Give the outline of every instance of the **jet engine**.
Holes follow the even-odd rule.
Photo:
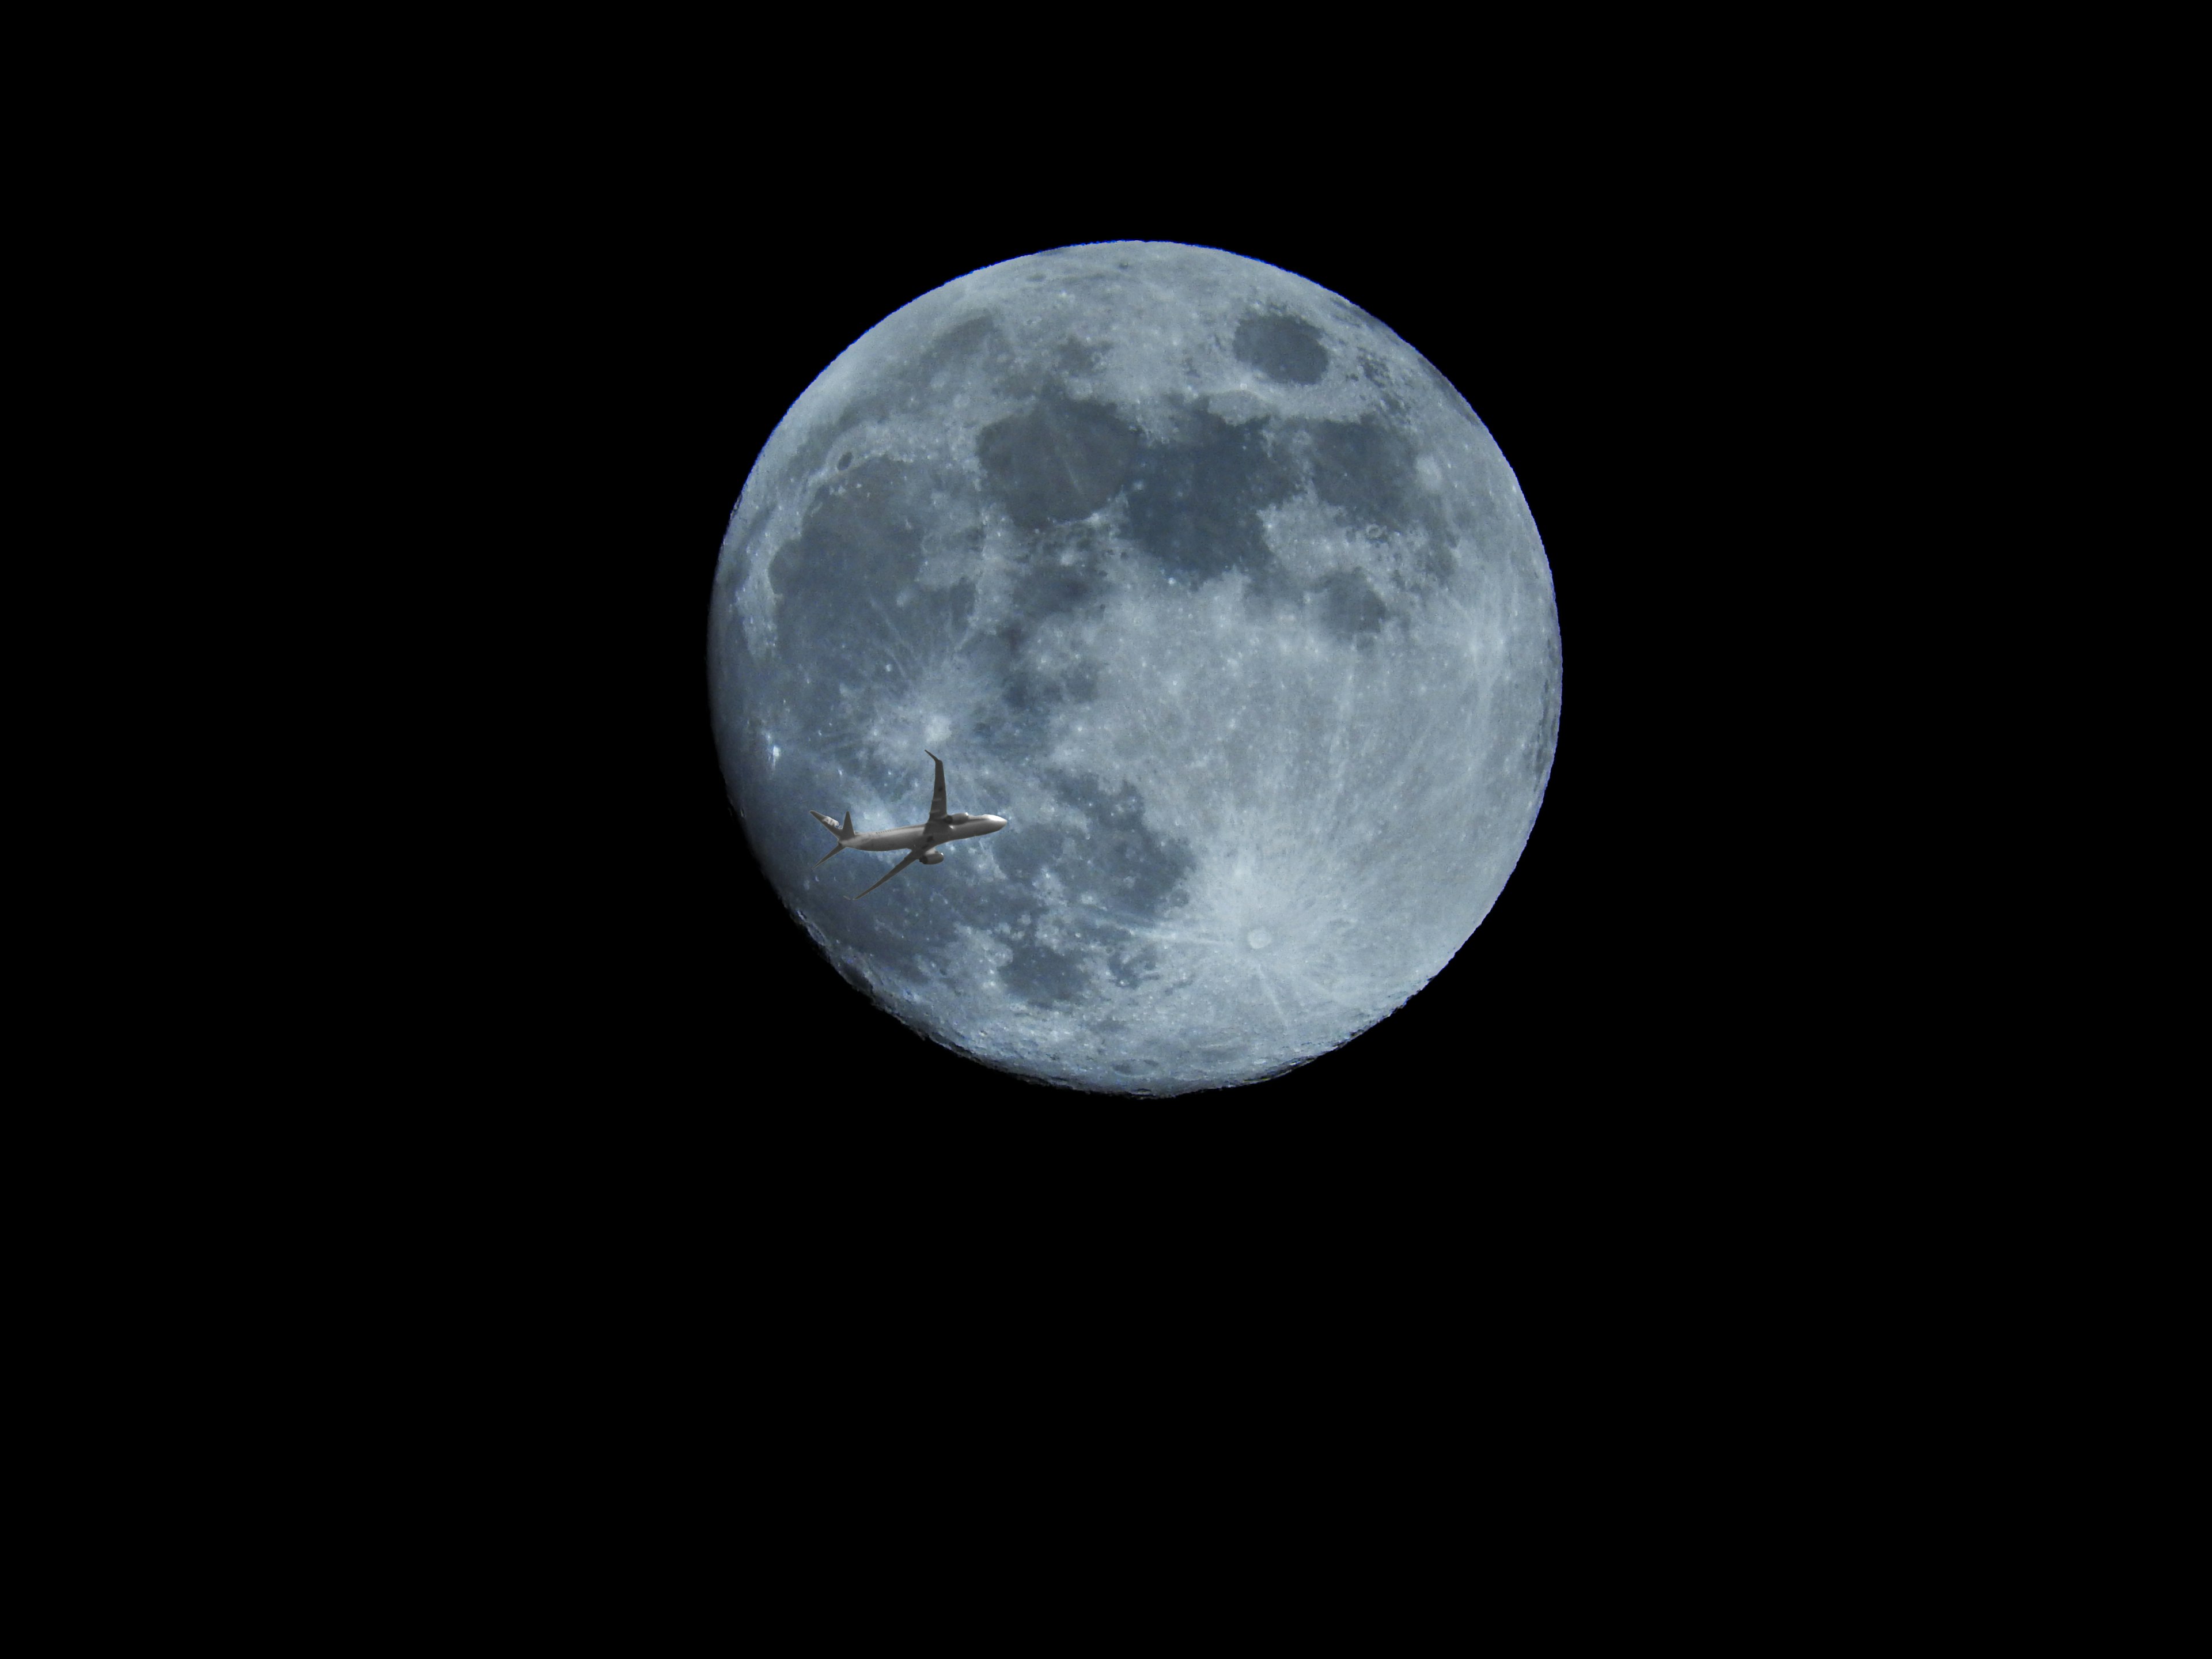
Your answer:
[[[941,863],[945,856],[943,848],[931,850],[921,854],[918,861],[925,865],[934,865]]]

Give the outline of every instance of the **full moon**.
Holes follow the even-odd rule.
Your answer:
[[[709,618],[709,694],[723,775],[767,878],[843,976],[912,1028],[992,1067],[1069,1088],[1157,1097],[1261,1081],[1340,1046],[1398,1009],[1452,959],[1492,908],[1531,833],[1553,761],[1561,704],[1561,644],[1550,569],[1528,505],[1495,441],[1457,391],[1405,341],[1345,299],[1280,269],[1215,250],[1163,243],[1106,243],[1043,252],[975,271],[908,303],[850,345],[789,409],[752,467],[723,541]],[[854,900],[898,855],[853,851],[817,865],[836,843],[811,811],[872,830],[920,823],[929,812],[932,760],[944,759],[951,811],[1003,815],[1008,824]]]

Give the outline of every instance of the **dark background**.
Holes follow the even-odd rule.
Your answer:
[[[662,183],[642,164],[523,190],[487,176],[440,251],[391,283],[430,313],[394,438],[395,465],[450,475],[467,507],[404,526],[383,548],[465,695],[425,700],[453,775],[429,779],[407,753],[373,804],[378,836],[423,862],[428,902],[394,909],[404,946],[377,968],[363,1041],[397,1080],[328,1137],[332,1181],[378,1172],[371,1250],[424,1237],[422,1185],[492,1243],[455,1300],[472,1329],[533,1293],[586,1370],[669,1354],[725,1401],[744,1382],[783,1376],[796,1405],[866,1389],[861,1424],[973,1335],[1024,1345],[1007,1374],[1095,1373],[1102,1329],[1188,1303],[1176,1339],[1199,1350],[1279,1316],[1286,1372],[1384,1359],[1394,1391],[1425,1377],[1465,1393],[1500,1375],[1543,1398],[1647,1376],[1679,1337],[1685,1285],[1759,1279],[1791,1216],[1856,1164],[1924,1164],[1919,1127],[1873,1120],[1830,1086],[1861,1037],[1804,975],[1853,926],[1802,833],[1809,803],[1777,781],[1808,748],[1788,664],[1879,562],[1879,546],[1838,549],[1818,520],[1875,463],[1804,418],[1855,367],[1744,199],[1691,200],[1673,179],[1606,188],[1504,163],[1393,193],[1341,181],[1309,195],[1063,182],[1057,208],[1016,199],[977,167],[816,175],[770,198],[758,179],[807,167],[733,160]],[[1208,245],[1279,265],[1340,295],[1394,329],[1465,394],[1513,465],[1546,543],[1565,636],[1564,708],[1553,774],[1528,846],[1490,916],[1433,983],[1346,1047],[1266,1085],[1153,1101],[1058,1091],[985,1069],[909,1033],[836,975],[762,880],[722,788],[706,704],[707,608],[722,533],[756,455],[794,398],[849,343],[900,305],[983,265],[1069,243],[1122,238]],[[1796,1281],[1744,1291],[1753,1314],[1802,1291]],[[380,694],[414,668],[394,656],[369,676]],[[427,1280],[454,1278],[444,1244],[425,1251]],[[1569,1377],[1595,1332],[1617,1350]],[[1833,1235],[1840,1261],[1882,1217]]]
[[[349,974],[273,951],[260,966],[334,1012],[222,1161],[247,1201],[211,1202],[204,1182],[175,1183],[246,1240],[234,1274],[262,1329],[297,1309],[329,1310],[331,1363],[353,1369],[362,1301],[301,1250],[335,1225],[399,1331],[448,1308],[453,1334],[393,1395],[412,1390],[448,1421],[514,1422],[519,1404],[605,1378],[574,1413],[635,1462],[657,1425],[697,1470],[728,1445],[810,1452],[870,1433],[950,1450],[926,1383],[950,1378],[985,1407],[1137,1364],[1172,1397],[1190,1395],[1209,1343],[1263,1356],[1263,1370],[1303,1381],[1373,1376],[1375,1407],[1319,1403],[1364,1443],[1370,1420],[1440,1443],[1527,1449],[1559,1490],[1560,1448],[1706,1443],[1670,1408],[1674,1376],[1729,1412],[1837,1370],[1833,1325],[1797,1340],[1787,1321],[1898,1234],[1898,1206],[1854,1170],[1923,1170],[1930,1152],[1917,1112],[1871,1117],[1830,1086],[1881,1024],[1879,994],[1812,1018],[1833,983],[1826,963],[1886,928],[1887,955],[1923,954],[1905,918],[1845,912],[1804,825],[1843,817],[1876,841],[1912,807],[1820,750],[1796,704],[1830,623],[1851,618],[1857,681],[1896,672],[1875,619],[1911,605],[1879,539],[1847,545],[1822,529],[1841,503],[1892,516],[1894,459],[1869,418],[1856,433],[1807,419],[1852,386],[1855,419],[1909,406],[1927,378],[1856,349],[1854,309],[1891,274],[1851,265],[1850,225],[1777,229],[1808,196],[1788,159],[1754,177],[1732,170],[1760,135],[1731,133],[1711,158],[1656,155],[1626,131],[1569,157],[1541,123],[1506,142],[1457,141],[1422,170],[1375,111],[1358,178],[1193,139],[1171,160],[1087,157],[1036,193],[990,148],[921,127],[863,166],[806,148],[803,136],[653,132],[550,156],[541,130],[509,126],[390,192],[403,235],[343,216],[327,265],[346,275],[313,324],[281,341],[314,394],[276,410],[306,451],[343,448],[300,545],[311,555],[333,510],[384,507],[362,582],[390,574],[406,626],[342,670],[398,730],[388,769],[363,768],[349,741],[325,746],[367,830],[306,892],[337,890]],[[1343,1049],[1255,1087],[1152,1102],[1066,1093],[1020,1082],[914,1037],[853,992],[816,953],[757,873],[722,792],[707,715],[706,606],[722,532],[755,456],[804,386],[860,334],[916,295],[994,262],[1076,241],[1170,240],[1261,259],[1340,293],[1399,332],[1466,394],[1513,465],[1547,544],[1565,641],[1556,769],[1532,840],[1489,919],[1410,1005]],[[374,390],[374,467],[321,422],[329,392],[314,343],[344,338]],[[451,1379],[470,1343],[531,1356],[459,1419]],[[1273,1386],[1230,1370],[1192,1423],[1247,1422]],[[196,1148],[210,1116],[168,1065],[155,1106]],[[563,1479],[574,1425],[531,1437],[531,1462]],[[1890,750],[1960,738],[1900,721],[1872,735]],[[264,1298],[270,1262],[305,1264],[297,1293]],[[1716,1367],[1695,1304],[1749,1363]],[[999,145],[1053,159],[1049,118]],[[1382,1452],[1407,1468],[1437,1464],[1439,1443]],[[1824,798],[1782,787],[1796,768],[1826,774]],[[1929,1190],[1954,1208],[1985,1167]],[[1287,1435],[1273,1459],[1294,1474],[1311,1461]],[[270,1225],[269,1194],[296,1204],[299,1224]],[[1889,1385],[1905,1399],[1926,1375],[1917,1358]]]
[[[1766,505],[1777,424],[1737,242],[1718,234],[1705,246],[1591,200],[1547,197],[1473,215],[1316,223],[1312,214],[1190,210],[1126,198],[1063,212],[988,207],[921,216],[811,199],[731,211],[619,191],[539,208],[511,225],[518,292],[483,301],[502,401],[532,457],[519,485],[535,544],[516,568],[519,671],[501,707],[507,847],[529,847],[509,944],[533,1034],[576,1050],[579,1078],[684,1098],[903,1120],[915,1134],[945,1111],[1011,1109],[1065,1133],[1151,1132],[1202,1115],[1286,1114],[1325,1137],[1358,1121],[1547,1139],[1644,1110],[1657,1098],[1757,1079],[1772,986],[1764,924],[1741,872],[1765,858],[1765,799],[1747,774],[1765,712],[1744,698],[1747,561],[1777,527]],[[1283,267],[1341,295],[1391,326],[1458,386],[1498,441],[1532,507],[1554,574],[1565,648],[1565,705],[1554,771],[1529,844],[1490,916],[1436,981],[1381,1025],[1279,1080],[1152,1103],[1051,1090],[978,1066],[910,1033],[839,979],[761,878],[723,790],[708,725],[703,666],[708,593],[723,530],[756,455],[792,401],[846,346],[894,308],[975,268],[1055,246],[1125,238],[1207,244]]]

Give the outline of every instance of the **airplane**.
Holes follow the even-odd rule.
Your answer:
[[[941,843],[992,834],[1007,826],[1008,819],[1001,815],[947,813],[944,763],[925,750],[935,764],[935,779],[927,822],[877,832],[854,832],[849,808],[842,823],[810,809],[810,815],[837,837],[837,843],[816,867],[844,849],[878,852],[907,850],[907,856],[876,883],[852,897],[856,900],[868,895],[916,861],[927,865],[940,864],[945,855]]]

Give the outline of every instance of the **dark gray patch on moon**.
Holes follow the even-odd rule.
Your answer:
[[[1143,549],[1179,577],[1202,581],[1236,568],[1257,575],[1273,562],[1258,512],[1288,499],[1298,486],[1296,473],[1269,453],[1266,419],[1234,424],[1206,410],[1186,411],[1176,441],[1162,444],[1145,443],[1138,454],[1129,489],[1128,522],[1131,533]]]
[[[977,358],[995,354],[1003,361],[1006,355],[1005,342],[1000,337],[996,319],[988,313],[977,313],[946,329],[918,356],[913,372],[901,378],[898,389],[909,398],[923,387],[943,385],[953,374]]]
[[[1048,552],[1026,563],[1014,580],[1012,611],[1017,620],[1009,625],[1017,644],[1028,634],[1026,624],[1061,614],[1091,610],[1104,601],[1109,589],[1093,549],[1071,548],[1063,553]]]
[[[1434,514],[1419,483],[1413,447],[1403,434],[1381,421],[1371,418],[1358,422],[1316,422],[1311,427],[1313,483],[1317,495],[1322,501],[1341,510],[1355,529],[1376,523],[1389,531],[1401,532],[1432,526]]]
[[[777,553],[769,574],[787,613],[796,620],[817,609],[833,612],[848,600],[856,580],[878,594],[895,592],[912,580],[920,566],[921,531],[915,513],[927,510],[927,492],[906,465],[879,456],[846,471],[813,499],[799,535]]]
[[[1237,329],[1233,350],[1236,357],[1273,380],[1291,385],[1311,386],[1319,382],[1328,371],[1329,357],[1317,329],[1301,318],[1280,313],[1263,313],[1245,317]]]
[[[935,590],[918,586],[925,525],[939,509],[928,481],[907,464],[878,456],[839,473],[813,498],[799,534],[778,551],[769,568],[781,601],[782,622],[796,644],[821,649],[824,672],[834,664],[847,676],[863,679],[897,672],[899,659],[910,654],[915,639],[952,640],[963,632],[975,600],[974,582],[964,580]],[[827,672],[811,684],[828,689]]]
[[[1323,626],[1337,638],[1352,641],[1378,634],[1388,610],[1364,573],[1354,570],[1342,570],[1332,573],[1315,586],[1316,611]]]
[[[1008,834],[997,838],[1010,844],[998,849],[1002,865],[1018,876],[1080,871],[1077,893],[1108,908],[1088,917],[1077,916],[1078,925],[1111,927],[1108,912],[1156,921],[1179,902],[1195,860],[1188,845],[1162,833],[1147,820],[1146,797],[1133,784],[1115,789],[1093,775],[1050,769],[1045,775],[1051,787],[1051,808],[1017,841]]]
[[[1000,970],[1000,978],[1012,995],[1035,1008],[1073,1004],[1083,995],[1090,981],[1078,958],[1029,938],[1016,940],[1011,947],[1011,961]]]
[[[1082,520],[1106,505],[1122,489],[1139,447],[1139,434],[1105,406],[1067,398],[1063,392],[1049,390],[1026,410],[987,426],[977,437],[975,449],[992,494],[1018,527],[1033,531]]]
[[[1067,373],[1079,374],[1092,372],[1098,368],[1104,359],[1105,352],[1103,347],[1094,343],[1072,338],[1062,342],[1054,354],[1060,368]]]
[[[1056,673],[1028,661],[1018,661],[1007,672],[1002,695],[1006,708],[1018,716],[1048,712],[1067,701],[1089,701],[1097,696],[1097,669],[1088,664],[1078,664]]]

